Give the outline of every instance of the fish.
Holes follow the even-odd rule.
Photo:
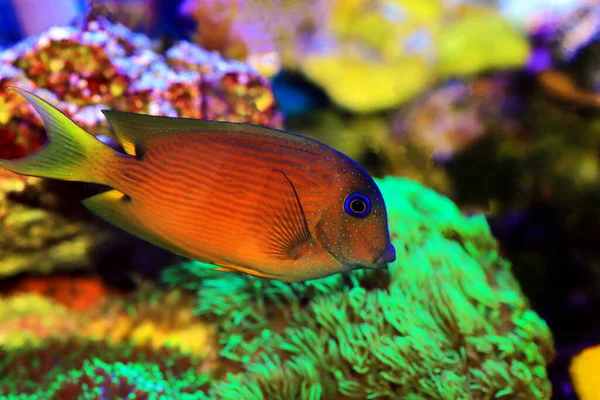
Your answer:
[[[20,88],[8,87],[24,97],[42,119],[48,139],[40,149],[24,157],[0,161],[0,167],[23,175],[104,185],[110,188],[81,202],[92,213],[124,231],[181,256],[212,265],[215,270],[248,274],[256,277],[287,282],[303,282],[358,269],[383,269],[396,260],[396,251],[391,241],[385,202],[377,184],[364,168],[344,154],[316,140],[290,132],[246,123],[157,116],[111,110],[102,111],[122,147],[122,151],[110,147],[76,124],[71,118],[39,96]]]

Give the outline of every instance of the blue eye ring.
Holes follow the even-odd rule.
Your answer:
[[[367,216],[370,212],[371,208],[371,203],[369,199],[365,196],[361,194],[357,193],[352,193],[347,196],[344,202],[344,209],[347,214],[354,217],[359,218],[363,218]]]

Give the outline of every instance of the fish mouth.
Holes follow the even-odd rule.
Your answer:
[[[361,264],[361,268],[380,270],[388,270],[388,265],[396,260],[396,252],[394,247],[390,242],[388,245],[382,252],[375,260],[374,263],[368,265],[366,264]]]
[[[376,265],[392,263],[396,260],[396,252],[395,248],[392,243],[389,243],[379,256],[375,261]]]
[[[339,261],[342,266],[342,269],[348,271],[360,269],[379,270],[388,270],[388,265],[396,260],[396,252],[394,247],[390,242],[385,249],[375,258],[373,262],[367,262],[351,260],[334,255],[330,252],[329,254],[335,259]]]
[[[396,260],[396,252],[394,247],[390,242],[388,245],[376,259],[373,263],[364,263],[360,262],[346,263],[344,264],[350,269],[360,269],[383,270],[388,270],[388,265]]]

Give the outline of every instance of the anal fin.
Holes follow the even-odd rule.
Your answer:
[[[217,268],[211,268],[215,271],[224,272],[241,272],[234,269],[227,267],[215,267]]]
[[[182,256],[194,259],[193,255],[188,255],[185,251],[179,248],[159,235],[146,228],[141,221],[136,218],[135,211],[132,205],[130,198],[117,190],[111,190],[83,200],[82,204],[94,214],[124,231],[162,248]]]
[[[261,272],[248,268],[239,266],[232,264],[221,262],[214,262],[213,264],[220,266],[212,269],[216,271],[227,272],[233,272],[244,273],[258,277],[262,278],[271,279],[282,280],[281,278],[274,275],[269,274]]]

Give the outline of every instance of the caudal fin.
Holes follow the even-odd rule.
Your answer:
[[[18,93],[27,99],[42,119],[47,132],[48,140],[42,148],[31,154],[21,158],[9,160],[0,160],[0,167],[10,170],[19,174],[73,181],[105,183],[105,177],[104,167],[108,158],[115,155],[115,151],[75,124],[71,119],[58,109],[36,95],[19,88],[9,87],[8,89]]]

